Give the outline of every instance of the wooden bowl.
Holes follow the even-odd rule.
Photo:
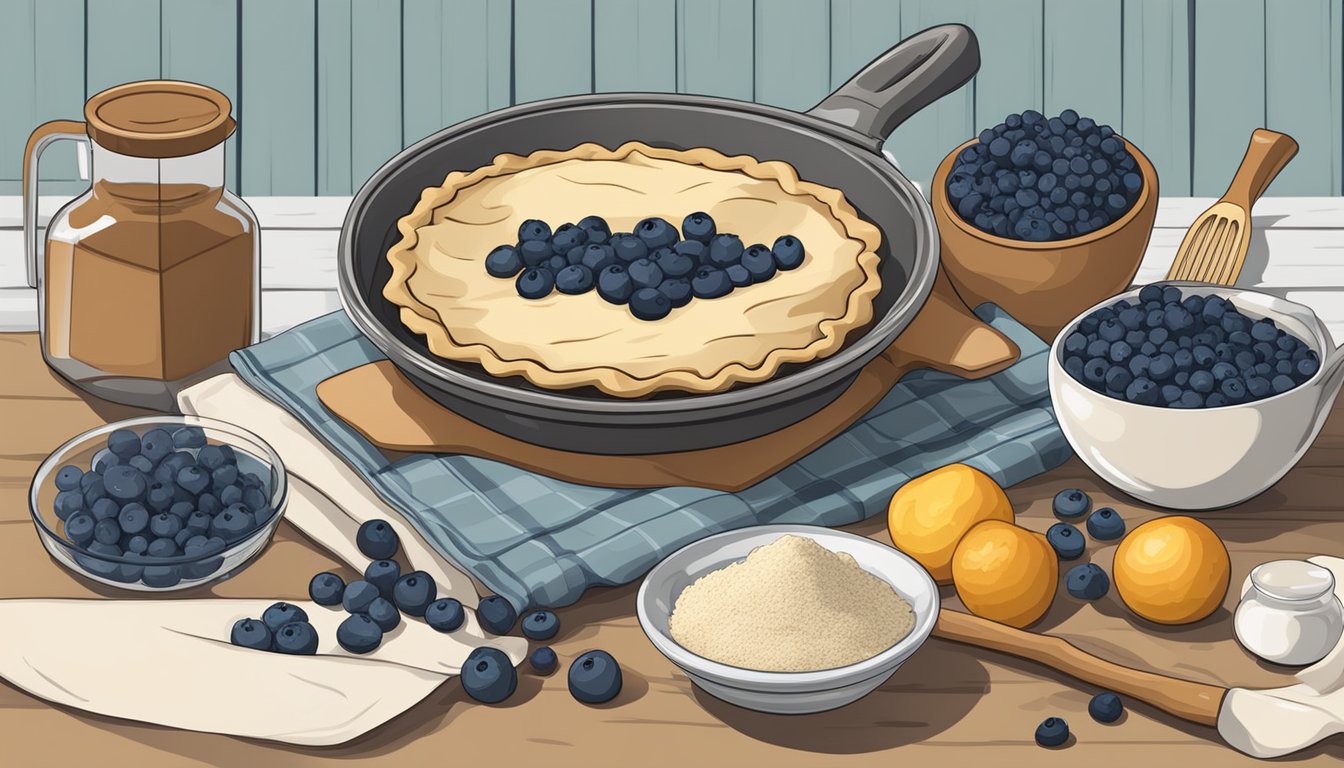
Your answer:
[[[1138,199],[1122,217],[1102,229],[1070,239],[1045,242],[1027,242],[984,233],[960,217],[946,195],[947,178],[959,152],[978,141],[974,139],[954,149],[940,164],[932,183],[932,207],[941,242],[941,263],[955,288],[969,307],[992,301],[1048,342],[1082,310],[1128,288],[1143,258],[1154,223],[1158,198],[1158,176],[1149,159],[1130,143],[1124,144],[1136,160],[1143,182]]]

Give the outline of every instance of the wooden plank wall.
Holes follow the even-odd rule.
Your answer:
[[[926,26],[953,21],[969,24],[979,36],[984,66],[974,81],[908,121],[889,142],[909,176],[924,182],[947,150],[1011,112],[1033,107],[1051,113],[1070,107],[1116,127],[1154,159],[1165,195],[1219,195],[1231,177],[1252,128],[1263,125],[1293,133],[1303,150],[1270,190],[1274,195],[1339,195],[1344,173],[1343,0],[0,0],[0,195],[17,193],[25,137],[42,120],[78,116],[84,98],[112,84],[155,76],[192,79],[218,87],[233,99],[241,127],[227,151],[229,185],[251,195],[348,195],[400,147],[464,118],[516,103],[566,94],[634,90],[703,93],[805,110],[883,49]],[[42,172],[52,192],[78,189],[74,151],[54,149]]]

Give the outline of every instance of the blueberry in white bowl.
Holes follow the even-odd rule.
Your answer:
[[[193,416],[152,416],[122,421],[85,432],[59,447],[39,467],[29,492],[30,511],[44,546],[57,561],[81,575],[110,586],[143,591],[182,589],[203,584],[241,568],[265,546],[277,525],[287,497],[286,475],[277,454],[257,436],[224,422]],[[213,470],[233,466],[236,480],[227,489],[241,501],[245,494],[267,513],[263,522],[244,506],[246,525],[218,528],[219,517],[228,510],[209,493]],[[211,543],[187,549],[186,542],[203,533]],[[213,525],[220,534],[218,547],[209,535]],[[185,471],[188,488],[178,481]]]

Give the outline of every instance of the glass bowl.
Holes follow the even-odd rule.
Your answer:
[[[287,478],[282,462],[273,449],[257,435],[224,422],[203,417],[162,415],[128,419],[92,429],[69,440],[46,458],[38,468],[29,492],[30,512],[42,544],[55,560],[79,575],[105,585],[128,590],[159,592],[187,589],[215,581],[240,569],[266,546],[283,516],[287,497]],[[81,546],[65,534],[63,519],[56,512],[57,472],[71,464],[87,474],[107,457],[115,458],[108,449],[108,437],[117,430],[126,429],[140,435],[160,427],[171,433],[184,427],[196,427],[204,434],[205,446],[176,449],[196,456],[206,446],[228,446],[235,455],[239,476],[254,475],[272,514],[254,528],[205,547],[203,552],[180,554],[158,557],[130,552],[110,554],[105,547],[100,552],[96,542]],[[83,510],[91,510],[92,501],[83,504]],[[83,484],[78,490],[88,500]]]

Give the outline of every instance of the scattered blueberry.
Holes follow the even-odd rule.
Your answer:
[[[261,619],[273,633],[286,624],[297,621],[308,621],[308,616],[301,608],[285,602],[277,602],[268,607],[263,613]]]
[[[424,619],[429,626],[439,632],[453,632],[462,626],[465,620],[465,612],[461,602],[453,598],[444,598],[431,603],[425,612]]]
[[[273,630],[273,644],[274,650],[281,653],[301,655],[315,655],[318,645],[318,636],[314,627],[304,619],[299,619],[282,625],[278,630]]]
[[[1067,519],[1073,519],[1085,515],[1091,508],[1091,498],[1087,493],[1079,489],[1066,489],[1056,494],[1053,501],[1053,513],[1059,517]]]
[[[546,610],[537,610],[524,617],[521,627],[524,635],[529,639],[541,641],[553,638],[559,630],[559,619],[553,612]]]
[[[477,608],[477,616],[483,628],[495,635],[505,635],[511,631],[517,619],[517,614],[511,603],[501,596],[489,596],[480,601]]]
[[[1067,742],[1070,733],[1068,725],[1064,719],[1056,717],[1049,717],[1038,726],[1035,733],[1035,739],[1038,745],[1045,747],[1058,747]]]
[[[370,604],[380,596],[378,588],[369,582],[361,579],[350,583],[344,590],[342,597],[342,607],[348,612],[354,614],[365,612]]]
[[[467,694],[476,700],[485,703],[497,703],[505,700],[515,691],[517,683],[516,671],[508,657],[497,649],[486,646],[482,646],[473,650],[468,656],[461,669],[462,685]]]
[[[1104,692],[1096,695],[1089,701],[1088,711],[1092,718],[1098,722],[1105,723],[1113,723],[1121,717],[1124,711],[1123,703],[1117,694],[1110,692]]]
[[[381,644],[383,637],[383,632],[378,625],[367,615],[360,612],[349,616],[337,627],[337,643],[348,652],[359,654],[365,654],[373,651]]]
[[[272,632],[261,620],[246,618],[237,621],[233,626],[230,637],[231,644],[255,650],[269,651],[272,646]]]
[[[369,604],[366,613],[379,627],[385,633],[395,628],[400,622],[400,614],[397,608],[389,601],[382,597],[377,597]]]
[[[309,589],[309,596],[316,604],[324,606],[334,606],[340,604],[345,590],[345,584],[339,575],[329,572],[323,572],[314,576],[310,582]]]
[[[540,675],[547,676],[555,672],[558,667],[558,658],[554,650],[547,646],[544,646],[533,651],[529,657],[529,663],[532,669]]]
[[[1087,527],[1089,535],[1098,540],[1106,541],[1119,539],[1125,533],[1125,523],[1119,514],[1113,509],[1109,507],[1103,507],[1093,512],[1087,519]]]
[[[414,571],[399,578],[394,585],[392,599],[398,609],[409,615],[416,617],[423,617],[429,605],[433,603],[437,594],[437,587],[432,578],[425,571]]]
[[[365,521],[359,528],[356,537],[356,544],[361,553],[373,559],[392,559],[398,550],[399,542],[399,537],[387,521],[379,519]]]
[[[1053,547],[1060,560],[1075,560],[1083,554],[1085,547],[1085,540],[1083,534],[1073,525],[1066,523],[1056,523],[1049,528],[1046,535],[1048,543]]]
[[[570,665],[568,675],[568,685],[571,695],[582,703],[599,704],[612,700],[620,692],[622,685],[622,672],[616,661],[609,653],[599,650],[593,650],[582,654]]]
[[[380,595],[386,598],[391,599],[394,586],[401,575],[401,567],[395,560],[374,560],[366,569],[364,573],[364,579],[378,588]]]
[[[778,270],[793,270],[802,264],[805,254],[804,246],[800,240],[792,235],[785,235],[776,239],[771,250]]]
[[[1110,581],[1105,571],[1092,562],[1072,567],[1066,574],[1066,588],[1070,595],[1078,599],[1093,600],[1101,598],[1109,591]]]

